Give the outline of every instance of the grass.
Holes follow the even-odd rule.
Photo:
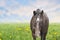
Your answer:
[[[28,23],[22,23],[18,24],[17,22],[16,24],[14,23],[15,24],[11,23],[9,24],[0,24],[0,40],[32,40],[32,37],[30,28]],[[55,24],[50,24],[49,27],[48,33],[46,38],[48,39],[46,40],[60,40],[60,24],[56,23],[58,24],[53,23]],[[39,40],[39,38],[37,39]]]

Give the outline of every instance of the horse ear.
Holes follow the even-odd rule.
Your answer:
[[[36,15],[36,13],[37,12],[33,11],[33,14]]]
[[[44,13],[42,9],[41,14],[43,14]]]

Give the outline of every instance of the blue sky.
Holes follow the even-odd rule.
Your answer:
[[[0,22],[30,22],[30,20],[33,14],[33,10],[37,10],[35,9],[40,8],[42,10],[44,10],[44,13],[45,11],[49,18],[50,23],[51,22],[60,22],[60,0],[0,0]]]

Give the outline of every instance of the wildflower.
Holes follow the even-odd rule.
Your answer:
[[[25,30],[28,31],[29,31],[29,30],[28,26]]]
[[[16,30],[23,30],[20,28],[16,28]]]
[[[9,37],[12,38],[12,36]]]
[[[58,32],[53,33],[56,35],[57,33]]]
[[[30,29],[26,28],[27,31]]]
[[[1,37],[0,40],[2,40]]]

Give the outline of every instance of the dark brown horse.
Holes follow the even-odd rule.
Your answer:
[[[48,29],[49,24],[49,20],[47,16],[44,12],[43,10],[38,9],[34,11],[33,10],[33,14],[30,24],[31,30],[32,32],[33,40],[36,40],[36,37],[40,37],[41,35],[41,40],[46,40],[46,36]]]

